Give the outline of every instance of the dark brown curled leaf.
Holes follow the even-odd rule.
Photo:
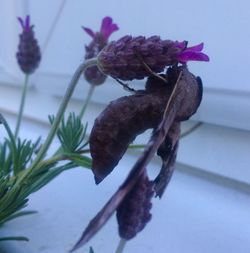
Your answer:
[[[155,186],[156,196],[161,197],[162,197],[163,194],[173,174],[174,170],[178,147],[178,143],[180,135],[180,122],[174,122],[169,130],[169,131],[165,139],[159,148],[157,152],[157,155],[161,157],[162,161],[162,166],[159,174],[156,178],[154,182],[155,182]]]
[[[148,129],[157,127],[162,118],[163,112],[169,98],[171,91],[170,87],[165,86],[165,87],[153,93],[151,93],[140,91],[134,95],[122,97],[110,103],[106,108],[99,116],[96,120],[90,135],[90,150],[93,161],[92,167],[95,177],[97,183],[101,181],[112,171],[124,154],[127,149],[129,144],[136,138],[136,136]]]
[[[129,144],[140,134],[148,129],[157,127],[163,115],[163,111],[169,99],[170,95],[177,80],[180,77],[173,100],[176,113],[172,116],[177,121],[187,120],[197,109],[201,101],[202,87],[197,81],[196,77],[188,71],[186,66],[180,67],[173,67],[169,69],[166,78],[168,81],[167,83],[154,76],[150,77],[146,84],[146,91],[140,91],[133,95],[120,98],[110,103],[96,120],[90,136],[90,150],[93,161],[92,167],[95,177],[97,183],[101,182],[114,168],[122,157],[127,149]]]
[[[177,93],[175,97],[175,100],[180,100],[175,103],[180,103],[180,107],[177,114],[175,118],[176,121],[184,121],[190,118],[197,110],[201,102],[203,90],[201,78],[194,75],[190,72],[188,70],[185,65],[180,67],[175,67],[169,68],[167,75],[170,80],[169,81],[170,83],[174,83],[177,79],[181,70],[182,73],[181,78],[179,83],[178,85],[178,89]]]

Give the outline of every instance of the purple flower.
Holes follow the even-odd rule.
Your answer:
[[[21,26],[25,32],[27,32],[31,31],[34,26],[32,26],[34,25],[30,26],[30,17],[28,14],[25,19],[24,21],[21,17],[19,17],[17,18],[21,25]]]
[[[192,60],[201,61],[208,61],[209,59],[207,55],[201,52],[203,48],[203,44],[195,45],[197,46],[187,48],[187,41],[181,42],[161,39],[159,36],[152,36],[148,38],[141,36],[134,37],[127,35],[116,41],[109,43],[98,55],[98,67],[104,74],[109,75],[115,78],[123,80],[143,79],[145,77],[152,75],[152,72],[159,73],[163,72],[166,67],[178,64],[179,63],[184,64],[188,61]]]
[[[39,46],[37,41],[35,38],[33,29],[34,25],[30,25],[30,17],[28,14],[25,19],[18,17],[18,20],[21,25],[22,29],[22,33],[20,34],[20,38],[18,48],[16,55],[18,63],[21,69],[25,74],[29,74],[33,73],[38,66],[40,62],[41,58],[41,54]]]
[[[110,17],[104,17],[102,21],[101,27],[99,32],[93,32],[90,28],[82,27],[85,32],[92,38],[92,40],[89,45],[85,47],[86,54],[85,55],[85,59],[89,59],[97,56],[102,49],[107,45],[108,41],[108,39],[113,32],[118,30],[119,29],[117,25],[113,23],[112,18]],[[105,82],[106,78],[106,74],[105,76],[96,66],[94,66],[87,69],[84,74],[86,80],[92,85],[99,85]]]
[[[118,30],[120,28],[116,25],[118,24],[113,23],[113,21],[111,17],[107,16],[108,17],[104,17],[102,21],[101,28],[99,32],[93,32],[93,30],[89,28],[83,27],[82,27],[86,33],[92,37],[92,39],[94,39],[98,36],[101,36],[103,41],[108,41],[108,39],[112,33]]]
[[[178,42],[179,41],[175,42],[176,47],[183,49],[176,57],[176,58],[180,63],[184,64],[188,62],[189,61],[209,61],[209,56],[201,52],[203,50],[204,44],[205,43],[201,43],[197,45],[191,47],[187,47],[188,41]]]

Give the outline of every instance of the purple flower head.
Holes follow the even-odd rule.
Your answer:
[[[30,26],[30,17],[28,14],[25,19],[23,19],[20,17],[17,18],[19,22],[20,23],[22,28],[23,28],[23,31],[27,32],[31,31],[34,26],[32,26],[34,25]]]
[[[207,55],[201,52],[203,48],[203,44],[201,44],[188,48],[186,41],[181,42],[161,39],[159,36],[152,36],[148,38],[141,36],[134,37],[127,35],[116,41],[109,43],[98,55],[98,68],[105,74],[123,80],[143,79],[145,77],[152,75],[152,71],[156,73],[163,72],[166,67],[180,63],[184,64],[188,61],[192,60],[201,61],[208,61],[209,59]]]
[[[182,50],[176,57],[177,61],[184,64],[188,62],[189,61],[209,61],[209,56],[201,52],[203,50],[204,44],[205,43],[201,43],[197,45],[191,47],[187,47],[188,41],[178,42],[179,41],[175,42],[176,47],[182,49]]]
[[[41,55],[40,48],[34,34],[33,28],[34,26],[30,24],[30,17],[28,14],[25,19],[18,17],[18,20],[21,25],[22,29],[22,31],[19,37],[18,51],[16,52],[17,61],[22,71],[26,74],[30,74],[34,72],[35,70],[39,65],[41,59]]]
[[[108,17],[104,17],[102,21],[101,27],[99,32],[93,32],[93,30],[89,28],[83,27],[82,27],[85,32],[93,39],[94,39],[98,36],[101,36],[104,41],[107,42],[111,34],[119,29],[120,28],[116,25],[118,24],[113,23],[113,21],[111,17],[107,16]]]
[[[118,25],[114,24],[111,17],[104,17],[102,21],[101,27],[99,32],[93,32],[90,28],[82,27],[85,32],[92,38],[92,40],[89,45],[85,46],[85,59],[89,59],[97,56],[102,49],[107,45],[109,37],[113,32],[118,30]],[[99,71],[99,69],[95,66],[92,67],[87,69],[84,74],[86,80],[92,85],[100,85],[104,83],[106,79],[106,75]]]

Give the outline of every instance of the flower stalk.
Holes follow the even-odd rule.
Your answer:
[[[64,114],[66,108],[70,99],[82,73],[89,67],[96,65],[96,60],[94,57],[93,59],[87,60],[80,65],[76,70],[70,82],[63,99],[59,108],[56,116],[54,120],[51,128],[45,141],[31,165],[29,169],[23,175],[20,179],[20,181],[28,175],[28,174],[34,172],[32,171],[36,169],[36,167],[41,161],[44,157],[57,131],[59,125]]]
[[[116,249],[115,253],[122,253],[125,247],[127,241],[126,240],[121,238],[118,245],[117,249]]]
[[[18,136],[21,123],[23,117],[23,113],[26,99],[27,91],[28,86],[29,74],[25,74],[24,84],[23,84],[21,100],[19,108],[18,117],[15,130],[15,135],[14,133],[15,138],[15,140]]]
[[[95,86],[94,85],[90,85],[89,88],[88,93],[83,105],[79,114],[79,118],[82,119],[86,110],[91,99],[95,89]]]

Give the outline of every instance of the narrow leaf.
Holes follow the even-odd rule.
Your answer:
[[[0,237],[0,241],[6,241],[10,240],[21,241],[28,241],[30,240],[26,237],[20,236],[12,236],[8,237]]]
[[[4,222],[6,222],[19,217],[28,215],[37,213],[37,211],[32,211],[32,210],[30,211],[22,211],[15,213],[11,215],[7,218],[6,218]]]

